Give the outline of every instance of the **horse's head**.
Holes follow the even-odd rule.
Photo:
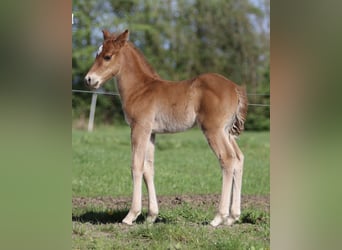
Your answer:
[[[97,89],[105,82],[111,78],[117,75],[120,70],[122,53],[120,53],[121,49],[127,43],[129,33],[128,30],[125,31],[117,37],[105,30],[103,30],[103,37],[104,41],[102,45],[98,49],[95,61],[93,65],[87,74],[84,80],[86,86],[92,89]]]

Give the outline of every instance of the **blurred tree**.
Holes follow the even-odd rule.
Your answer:
[[[120,32],[127,28],[130,30],[130,40],[142,51],[149,62],[163,78],[171,80],[178,80],[190,78],[202,73],[213,72],[222,74],[239,84],[245,84],[249,93],[256,93],[262,91],[269,95],[269,78],[265,72],[269,72],[269,0],[257,0],[252,2],[248,0],[167,0],[163,1],[151,0],[73,0],[73,11],[76,20],[73,29],[73,88],[83,89],[83,78],[93,62],[95,51],[102,41],[101,29],[106,28],[113,32]],[[118,97],[100,96],[96,112],[96,118],[98,122],[112,122],[122,117],[122,111]],[[269,129],[269,107],[254,107],[249,109],[249,113],[246,128],[251,129]],[[73,117],[76,118],[82,115],[87,116],[91,95],[85,94],[73,94]],[[251,101],[257,101],[261,103],[269,103],[269,97],[259,97],[251,96]],[[104,85],[104,90],[115,91],[114,80]]]

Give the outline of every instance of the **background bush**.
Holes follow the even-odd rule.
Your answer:
[[[73,30],[73,52],[72,63],[73,67],[72,84],[72,89],[84,89],[83,78],[93,63],[96,50],[102,42],[102,29],[106,28],[112,32],[121,32],[126,28],[130,30],[130,39],[143,53],[162,78],[170,80],[178,80],[191,78],[201,73],[212,72],[220,73],[238,84],[246,85],[250,103],[269,104],[269,0],[250,1],[246,0],[226,0],[218,1],[190,0],[148,1],[138,0],[112,1],[102,0],[73,0],[74,21]],[[96,123],[123,123],[123,115],[119,98],[115,96],[100,95],[97,100],[96,117]],[[250,106],[246,126],[246,130],[269,130],[269,107]],[[73,93],[72,104],[74,125],[78,122],[83,126],[88,117],[91,99],[91,94]],[[104,91],[116,92],[114,79],[102,86]],[[265,96],[253,95],[257,93],[266,94]]]

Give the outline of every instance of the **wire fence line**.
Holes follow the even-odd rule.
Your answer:
[[[102,90],[98,91],[90,91],[86,90],[72,89],[72,92],[75,93],[83,93],[92,94],[92,97],[90,111],[88,125],[88,130],[89,132],[93,131],[94,124],[94,120],[96,105],[97,95],[105,95],[116,96],[120,96],[119,93],[111,92],[107,92]],[[268,104],[257,104],[251,103],[247,104],[250,106],[263,107],[270,107],[270,105]],[[249,93],[246,95],[253,96],[270,96],[269,94],[253,93]]]
[[[110,95],[115,96],[119,96],[119,94],[118,93],[106,92],[98,91],[94,91],[78,90],[74,90],[73,88],[72,92],[83,93],[88,93],[97,94]]]
[[[255,106],[266,107],[270,107],[270,104],[254,104],[248,103],[249,106]]]
[[[116,96],[120,96],[119,93],[110,92],[100,91],[92,91],[82,90],[72,89],[72,92],[79,93],[89,93],[94,94],[107,95]],[[247,93],[248,96],[270,96],[270,94],[252,93]],[[247,105],[252,106],[269,107],[271,106],[268,104],[258,104],[250,103]]]

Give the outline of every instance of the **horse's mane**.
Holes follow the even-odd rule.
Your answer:
[[[153,77],[160,78],[160,77],[153,67],[152,67],[146,59],[142,52],[137,48],[136,47],[133,43],[129,42],[127,43],[132,50],[133,48],[133,50],[138,56],[141,60],[140,61],[142,62],[143,66],[147,67],[150,72],[151,72]]]

